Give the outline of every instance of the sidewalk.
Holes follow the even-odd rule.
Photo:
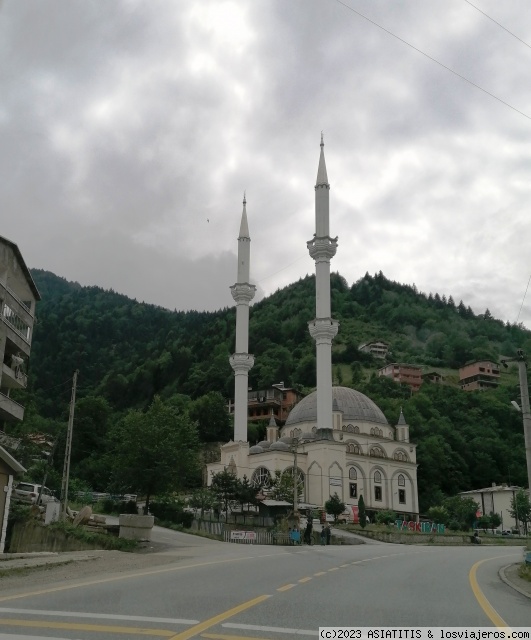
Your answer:
[[[531,582],[530,582],[519,577],[518,572],[519,564],[513,564],[502,568],[499,572],[500,579],[507,584],[526,597],[531,599]]]
[[[5,572],[66,564],[76,561],[84,561],[102,557],[107,552],[104,550],[83,550],[85,551],[63,552],[40,552],[28,553],[6,554],[0,554],[0,576]]]

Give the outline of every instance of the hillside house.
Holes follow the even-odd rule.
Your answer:
[[[399,363],[393,363],[379,369],[378,374],[381,377],[388,377],[392,379],[396,382],[403,383],[409,385],[413,391],[418,391],[423,382],[422,373],[422,369],[419,367],[414,365]]]
[[[499,366],[491,361],[475,361],[464,366],[459,369],[459,382],[461,389],[466,391],[479,390],[483,390],[497,387],[499,383],[500,373]]]

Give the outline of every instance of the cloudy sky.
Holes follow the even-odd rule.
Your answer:
[[[531,325],[531,289],[519,313],[531,272],[531,17],[528,0],[310,0],[0,0],[0,234],[17,243],[29,267],[46,269],[84,285],[99,285],[166,308],[213,310],[234,304],[228,287],[235,282],[237,238],[245,189],[252,246],[252,278],[263,297],[315,270],[305,246],[314,231],[314,190],[322,129],[331,191],[331,234],[339,236],[339,248],[331,267],[352,283],[368,272],[382,271],[389,278],[462,300],[480,314],[488,307],[496,317]]]

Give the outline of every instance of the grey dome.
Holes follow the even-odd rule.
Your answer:
[[[290,436],[284,436],[278,439],[280,440],[276,441],[279,442],[286,444],[292,444],[293,438]]]
[[[250,446],[249,453],[250,455],[254,454],[263,453],[264,451],[264,450],[261,446],[255,445],[251,447]]]
[[[257,446],[261,447],[263,449],[269,449],[270,445],[271,447],[271,442],[264,440],[265,441],[260,441]]]
[[[270,446],[270,450],[273,451],[285,451],[289,452],[290,450],[289,446],[285,443],[278,440]]]
[[[300,437],[301,440],[307,440],[305,441],[311,440],[313,440],[312,441],[316,439],[316,435],[314,433],[310,432],[304,432]]]
[[[375,403],[369,398],[363,394],[353,389],[344,387],[332,387],[334,410],[339,410],[343,412],[343,423],[359,421],[370,422],[380,424],[389,425],[383,413]],[[316,422],[317,418],[317,391],[314,391],[302,400],[293,408],[288,417],[285,424],[287,426],[307,422]]]

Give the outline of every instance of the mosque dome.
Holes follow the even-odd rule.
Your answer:
[[[316,435],[314,433],[310,432],[305,432],[300,436],[300,440],[303,441],[313,441],[316,439]]]
[[[249,453],[250,455],[254,454],[263,453],[264,451],[264,450],[261,446],[257,445],[255,445],[249,448]]]
[[[362,393],[350,388],[342,387],[332,387],[333,399],[333,407],[334,411],[342,411],[343,415],[343,422],[351,422],[360,421],[388,425],[388,422],[383,413],[373,401]],[[314,391],[299,402],[291,411],[284,426],[295,425],[308,422],[316,422],[317,418],[317,391]]]
[[[262,440],[264,441],[260,441],[257,445],[258,446],[265,450],[265,449],[269,449],[272,443],[266,440]]]
[[[290,451],[290,447],[284,442],[280,440],[279,440],[270,445],[270,451],[284,451],[288,452]]]
[[[289,445],[292,444],[293,440],[294,439],[290,436],[284,436],[278,439],[280,440],[276,441],[279,442]]]

